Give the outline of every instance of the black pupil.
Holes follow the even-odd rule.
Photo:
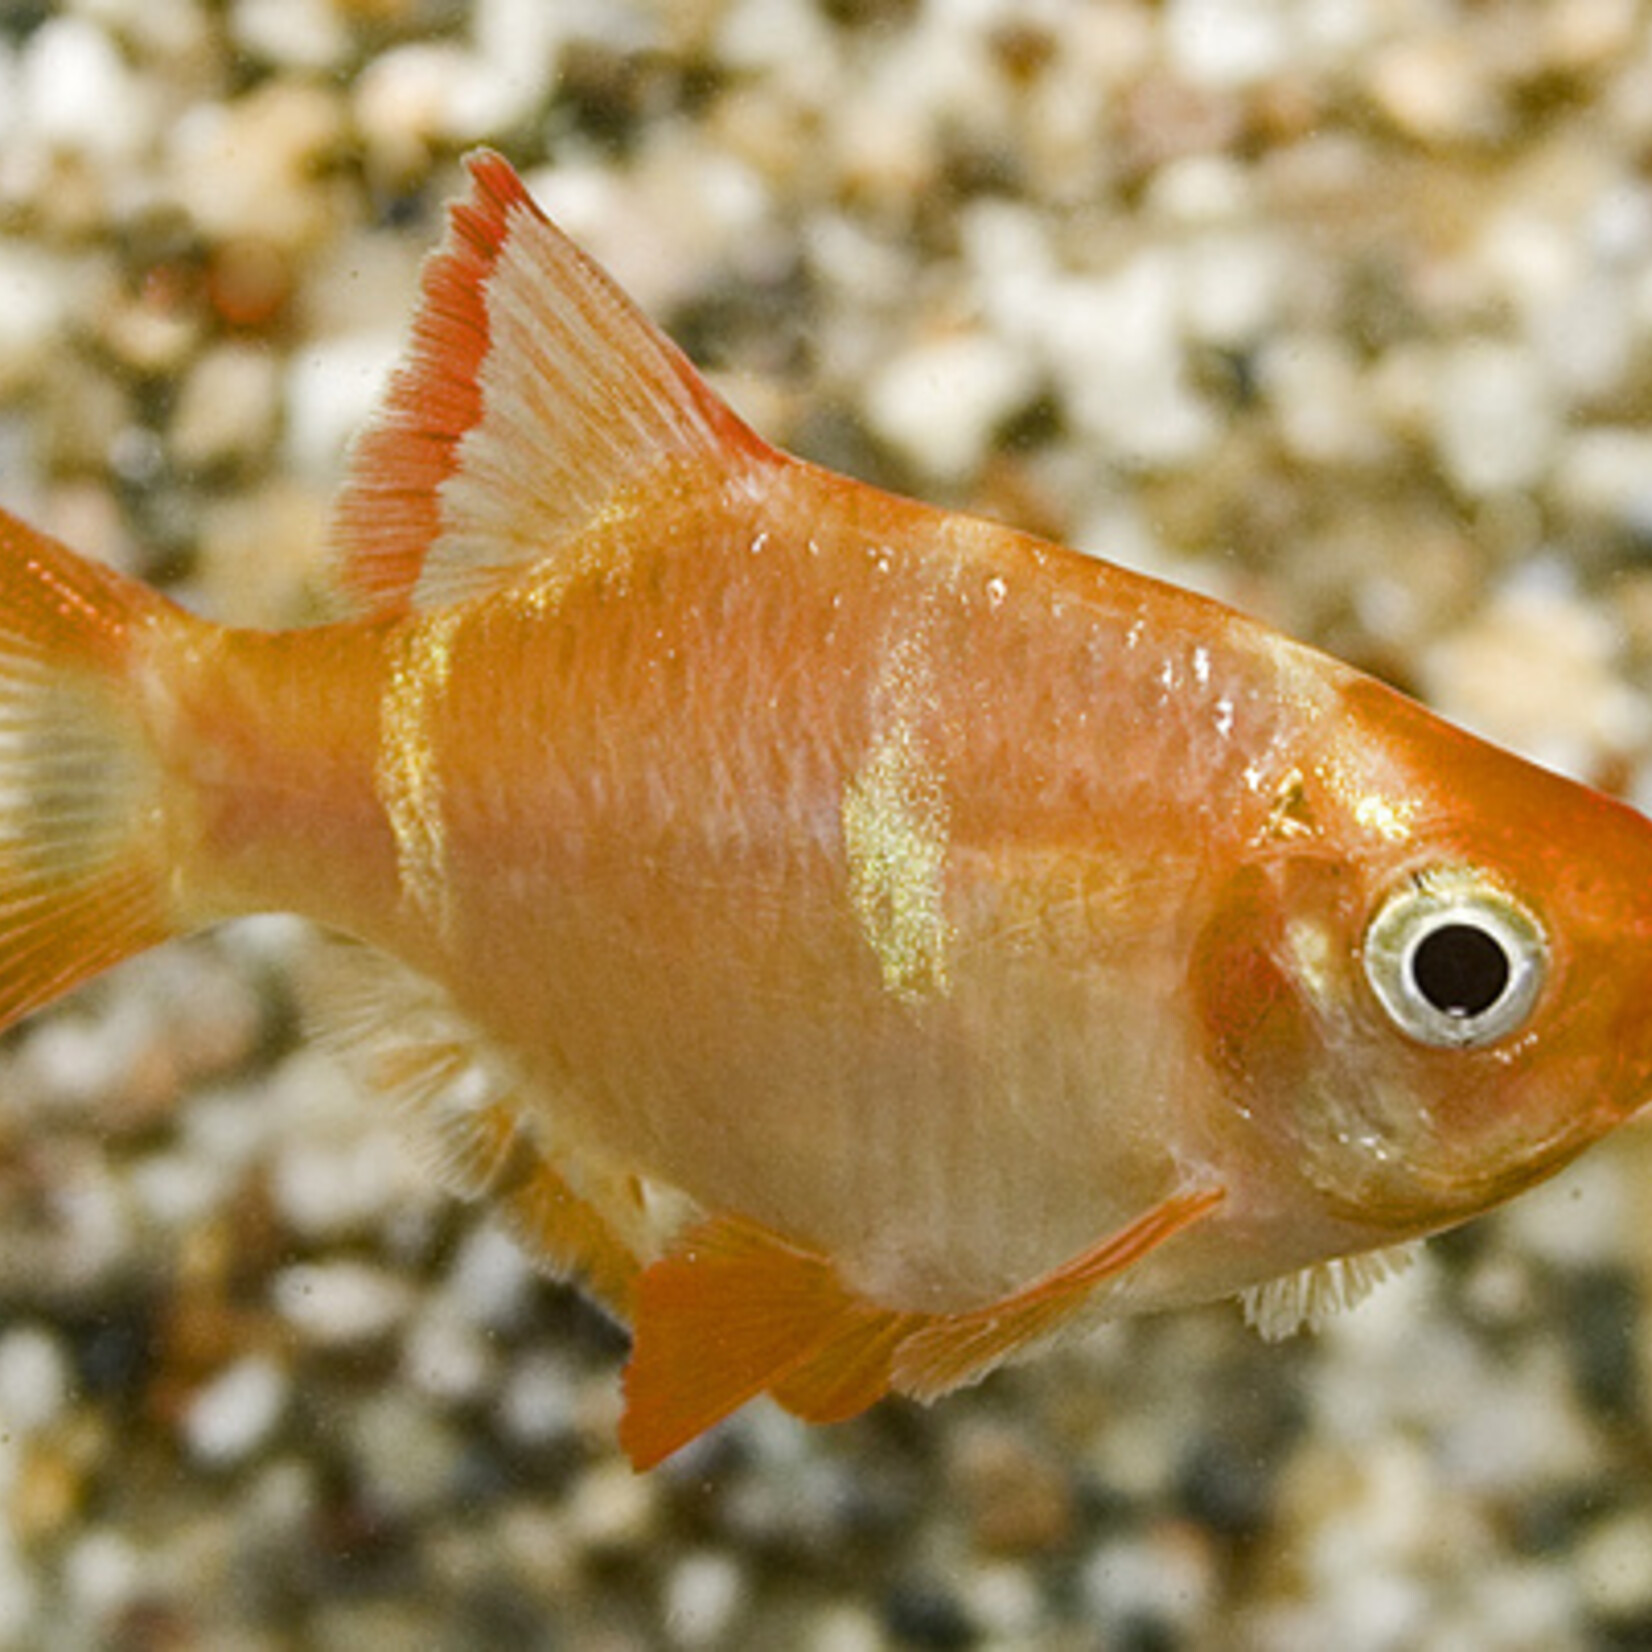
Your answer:
[[[1418,943],[1411,960],[1411,971],[1417,989],[1434,1010],[1451,1017],[1471,1018],[1482,1014],[1498,1002],[1510,982],[1511,966],[1502,944],[1483,929],[1467,923],[1447,923],[1433,930]]]

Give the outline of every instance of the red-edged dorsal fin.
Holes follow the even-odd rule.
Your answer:
[[[358,610],[392,614],[462,599],[505,583],[558,550],[615,499],[673,462],[704,465],[708,486],[740,461],[770,453],[613,281],[543,216],[508,163],[494,152],[480,152],[469,157],[470,189],[450,209],[445,240],[427,262],[409,344],[374,418],[358,439],[331,526],[340,583]]]
[[[918,1400],[929,1400],[983,1376],[1012,1355],[1052,1335],[1077,1316],[1095,1288],[1126,1271],[1167,1240],[1210,1213],[1225,1197],[1221,1187],[1191,1189],[1175,1193],[1076,1257],[1004,1299],[970,1312],[934,1317],[902,1343],[893,1361],[892,1387]]]

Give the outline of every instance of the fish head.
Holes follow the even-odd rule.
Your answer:
[[[1193,973],[1207,1052],[1225,1099],[1327,1216],[1394,1239],[1439,1230],[1493,1206],[1553,1172],[1652,1100],[1652,823],[1624,805],[1472,738],[1376,683],[1354,678],[1271,821],[1213,902]]]

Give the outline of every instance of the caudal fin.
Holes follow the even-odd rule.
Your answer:
[[[94,974],[174,933],[169,903],[161,770],[144,724],[141,666],[157,627],[180,621],[176,611],[142,586],[79,556],[0,511],[0,1027],[10,1024]]]

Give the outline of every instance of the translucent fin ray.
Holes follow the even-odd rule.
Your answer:
[[[444,1187],[467,1202],[486,1198],[529,1254],[557,1277],[577,1279],[615,1315],[628,1322],[639,1259],[654,1247],[649,1225],[652,1214],[642,1184],[634,1179],[578,1172],[546,1148],[537,1109],[508,1057],[490,1044],[438,985],[361,945],[336,939],[322,945],[303,985],[306,1009],[320,1040],[366,1088],[387,1098],[406,1120],[429,1168]]]
[[[1305,1328],[1318,1331],[1330,1319],[1361,1301],[1378,1285],[1405,1270],[1420,1252],[1420,1243],[1408,1243],[1327,1261],[1247,1289],[1241,1297],[1245,1319],[1265,1340],[1281,1340]]]
[[[0,1025],[8,1025],[122,959],[170,937],[180,928],[173,910],[165,817],[165,776],[144,721],[143,695],[137,682],[142,642],[154,641],[162,627],[183,627],[188,620],[145,588],[75,554],[0,511]]]
[[[339,581],[358,611],[393,614],[454,601],[495,588],[554,555],[626,490],[672,464],[718,483],[737,462],[771,452],[714,393],[682,353],[601,270],[544,217],[509,164],[496,154],[480,151],[469,159],[470,189],[450,210],[445,240],[426,263],[411,339],[374,418],[358,440],[333,519],[332,540]]]

